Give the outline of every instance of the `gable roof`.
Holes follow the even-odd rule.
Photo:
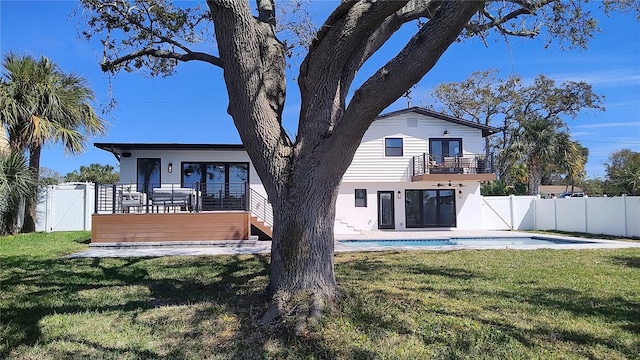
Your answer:
[[[435,118],[446,121],[482,130],[482,135],[483,137],[500,132],[500,129],[455,117],[420,107],[411,107],[409,108],[395,111],[383,114],[377,117],[376,120],[382,119],[399,115],[403,115],[409,113],[414,113]]]
[[[112,153],[119,160],[123,153],[129,152],[135,150],[218,150],[245,151],[244,144],[195,144],[173,143],[94,143],[95,147]],[[500,129],[493,127],[458,118],[434,111],[419,107],[412,107],[405,109],[399,110],[379,115],[376,119],[377,120],[410,113],[414,113],[439,119],[457,124],[482,130],[483,137],[499,132]]]

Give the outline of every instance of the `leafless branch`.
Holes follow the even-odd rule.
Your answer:
[[[203,61],[222,68],[223,66],[221,59],[215,56],[206,53],[198,52],[191,52],[184,54],[182,54],[166,50],[149,48],[145,48],[120,57],[114,60],[106,61],[101,64],[101,69],[104,71],[112,70],[119,65],[143,56],[151,56],[159,58],[173,59],[185,62],[196,60]]]
[[[519,31],[509,30],[503,26],[508,22],[516,19],[519,17],[529,15],[535,15],[536,11],[557,0],[546,0],[535,3],[519,0],[506,1],[520,7],[502,16],[500,15],[493,15],[485,8],[480,11],[480,14],[490,21],[487,22],[478,24],[479,23],[470,23],[466,28],[467,31],[474,34],[480,34],[492,28],[496,28],[502,33],[506,35],[521,36],[530,37],[538,35],[540,29],[523,29]]]

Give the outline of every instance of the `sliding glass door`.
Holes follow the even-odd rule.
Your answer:
[[[248,184],[249,168],[249,163],[230,163],[184,162],[182,165],[182,186],[192,188],[198,187],[199,194],[202,204],[202,210],[244,209],[247,195],[246,194]]]
[[[444,227],[456,227],[456,221],[455,196],[455,190],[406,190],[405,195],[405,202],[406,224],[407,228]]]

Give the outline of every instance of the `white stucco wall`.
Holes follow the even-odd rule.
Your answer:
[[[451,189],[455,191],[457,229],[482,229],[480,183],[465,183],[463,187],[435,187],[430,183],[386,183],[382,182],[374,183],[367,183],[343,182],[340,188],[336,206],[336,222],[345,225],[359,231],[378,229],[378,214],[377,191],[394,191],[395,230],[408,230],[404,221],[406,217],[405,204],[405,189],[436,189],[440,190]],[[355,207],[355,189],[367,189],[367,207]],[[414,227],[409,230],[418,230]],[[398,191],[401,192],[398,198]]]

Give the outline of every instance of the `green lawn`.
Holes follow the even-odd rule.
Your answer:
[[[336,308],[326,314],[320,331],[302,340],[269,332],[256,324],[266,305],[262,292],[268,277],[268,257],[249,256],[106,259],[66,259],[62,255],[87,248],[89,233],[57,233],[0,238],[0,359],[59,359],[80,358],[103,359],[227,359],[231,358],[302,359],[465,359],[640,359],[640,249],[563,251],[553,250],[519,251],[507,250],[493,251],[407,252],[342,254],[336,255],[336,272],[345,296]]]

